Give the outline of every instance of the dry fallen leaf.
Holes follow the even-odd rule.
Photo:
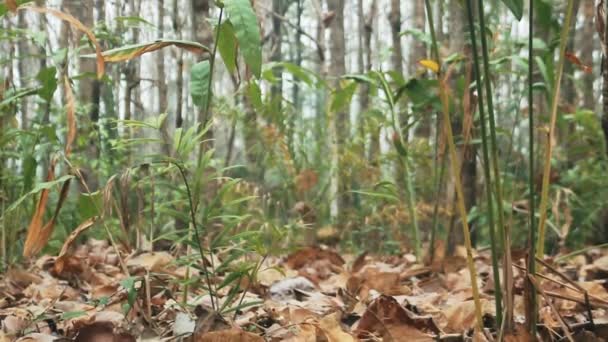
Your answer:
[[[344,331],[340,325],[340,318],[337,312],[330,315],[325,316],[319,323],[319,327],[323,332],[327,338],[328,342],[353,342],[358,341],[352,335]]]
[[[260,336],[235,328],[232,329],[208,332],[200,336],[193,337],[192,342],[264,342],[264,339]]]

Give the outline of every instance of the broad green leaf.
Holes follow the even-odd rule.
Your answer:
[[[47,102],[51,101],[54,93],[57,88],[56,67],[52,66],[53,67],[48,67],[43,69],[37,74],[36,79],[40,82],[42,87],[38,90],[38,95]]]
[[[219,30],[219,38],[217,42],[219,51],[222,58],[227,69],[230,73],[234,73],[236,69],[236,63],[237,41],[232,23],[229,21],[225,21],[220,25]]]
[[[105,51],[101,54],[105,62],[117,62],[126,61],[137,57],[149,52],[151,52],[170,46],[175,46],[197,54],[201,54],[210,50],[203,45],[192,41],[180,40],[160,39],[156,41],[129,45]],[[88,54],[81,57],[90,58],[95,57],[95,54]]]
[[[517,19],[517,20],[521,20],[523,15],[523,10],[524,4],[523,0],[502,0],[502,1],[511,11]]]
[[[257,82],[249,82],[247,86],[247,96],[252,104],[256,111],[261,112],[263,111],[263,107],[262,96],[261,90]]]
[[[210,62],[207,60],[198,63],[193,66],[191,70],[190,89],[191,94],[194,104],[198,107],[203,110],[207,107],[207,103],[209,96],[209,80],[211,76],[210,73]]]
[[[256,15],[249,0],[225,0],[224,5],[234,29],[239,45],[242,54],[246,63],[250,68],[253,74],[259,78],[261,74],[262,57],[260,32]]]
[[[333,93],[331,105],[330,110],[333,112],[339,112],[347,109],[357,88],[358,83],[351,81],[345,81],[347,83]]]

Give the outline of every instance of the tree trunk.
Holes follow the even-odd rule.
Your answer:
[[[156,59],[157,73],[158,101],[158,113],[166,113],[168,110],[168,89],[165,70],[165,56],[164,49],[160,49],[157,53]],[[157,26],[159,34],[159,39],[163,39],[164,35],[165,2],[164,0],[158,0],[157,5]],[[171,142],[168,131],[168,120],[165,119],[160,128],[160,132],[163,143],[163,153],[169,157],[171,154]]]
[[[350,172],[344,156],[345,156],[346,143],[350,132],[350,120],[348,111],[344,110],[337,113],[333,113],[334,117],[333,124],[335,132],[335,140],[338,162],[337,193],[338,217],[343,220],[346,216],[347,209],[350,205],[350,197],[347,193],[350,182],[349,176]],[[328,10],[333,12],[335,15],[329,26],[330,30],[330,51],[331,59],[329,69],[329,75],[334,78],[334,89],[340,89],[340,77],[346,73],[345,58],[344,10],[344,0],[327,0]]]
[[[583,62],[589,65],[593,65],[593,54],[596,40],[590,38],[596,36],[594,19],[595,17],[595,9],[594,2],[590,1],[584,1],[583,6],[584,24],[583,22],[582,36],[579,40],[581,44],[581,58]],[[596,75],[593,73],[585,73],[583,77],[583,108],[595,111],[597,110],[597,104],[593,86]]]
[[[364,40],[366,60],[366,71],[371,71],[372,67],[372,50],[371,43],[373,30],[373,26],[377,13],[377,5],[376,0],[372,0],[370,7],[370,12],[365,22]],[[374,124],[370,126],[370,143],[368,159],[372,165],[379,166],[380,148],[380,127]],[[366,84],[364,98],[362,102],[365,106],[361,108],[367,108],[369,105],[369,88]]]
[[[409,70],[411,75],[415,75],[418,68],[418,61],[425,59],[427,54],[425,44],[415,39],[410,39],[409,50],[410,51],[409,58]],[[412,14],[414,28],[424,32],[426,23],[425,8],[424,0],[413,0],[413,16]],[[420,116],[419,122],[415,132],[416,137],[429,139],[431,135],[431,123],[432,115],[428,115],[431,113],[413,113],[415,117]]]

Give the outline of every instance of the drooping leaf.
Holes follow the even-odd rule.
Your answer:
[[[40,82],[42,87],[39,89],[38,94],[41,98],[47,102],[51,101],[54,93],[57,88],[56,67],[52,66],[53,67],[48,67],[41,69],[35,78]]]
[[[219,31],[219,38],[217,42],[219,51],[222,58],[227,69],[230,73],[234,73],[236,69],[236,65],[237,41],[233,26],[230,21],[226,21],[220,24]]]
[[[523,9],[524,1],[522,0],[502,0],[503,3],[507,6],[517,19],[517,20],[521,20],[523,16]]]
[[[203,45],[192,41],[180,40],[161,39],[150,42],[142,43],[128,45],[105,51],[101,53],[102,59],[106,62],[120,62],[129,60],[137,57],[149,52],[151,52],[170,46],[175,46],[197,54],[201,54],[205,52],[209,52],[209,49]],[[93,55],[90,54],[81,56],[89,58],[94,56]]]
[[[29,10],[40,13],[50,14],[62,20],[68,22],[72,26],[81,31],[87,36],[95,48],[96,52],[95,54],[97,63],[97,78],[100,79],[102,78],[105,72],[105,66],[103,57],[101,53],[101,48],[95,36],[92,31],[88,28],[80,21],[76,18],[69,14],[53,9],[44,7],[28,6],[23,6],[18,9],[23,10]]]
[[[259,78],[261,74],[262,56],[261,45],[261,37],[256,15],[249,0],[225,0],[224,5],[234,29],[239,45],[240,50],[244,58],[245,62],[249,67],[254,75]]]
[[[210,88],[209,90],[210,66],[210,62],[207,60],[198,63],[193,66],[191,70],[190,89],[191,94],[194,104],[200,109],[204,109],[207,107],[207,103],[209,96]]]

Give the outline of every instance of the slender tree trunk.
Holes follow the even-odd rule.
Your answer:
[[[424,43],[414,39],[410,39],[409,50],[410,51],[409,58],[409,70],[411,75],[415,75],[418,67],[418,61],[425,59],[427,54],[426,51],[426,47]],[[425,27],[426,21],[424,0],[412,0],[413,12],[412,16],[413,20],[413,27],[423,32],[425,31]],[[415,132],[417,137],[429,139],[431,135],[431,123],[432,115],[428,115],[431,113],[412,113],[416,116],[420,116],[419,122]]]
[[[184,122],[182,109],[183,107],[183,89],[184,85],[183,74],[184,61],[183,56],[183,51],[178,51],[177,61],[176,94],[175,123],[176,129],[182,128]],[[181,29],[181,23],[179,15],[179,0],[173,0],[172,6],[173,10],[173,16],[172,20],[173,24],[173,29],[176,36],[180,39],[182,38]],[[192,6],[194,10],[195,5],[193,1]],[[194,21],[197,19],[193,17]],[[195,24],[193,21],[193,27]]]
[[[156,60],[157,72],[158,102],[158,113],[167,113],[168,109],[168,88],[166,79],[165,64],[165,53],[163,48],[157,52]],[[163,142],[163,153],[169,157],[171,154],[171,140],[168,131],[168,120],[165,118],[160,128],[160,132]],[[159,39],[164,38],[165,0],[158,0],[157,5],[157,26],[159,34]]]
[[[27,67],[27,61],[26,56],[29,56],[29,52],[28,41],[25,39],[20,39],[17,45],[17,51],[19,58],[17,64],[17,68],[21,87],[24,87],[24,84],[23,84]],[[25,130],[28,128],[29,118],[29,104],[28,97],[24,97],[20,100],[21,122],[21,129]],[[17,27],[22,28],[28,27],[27,26],[25,15],[25,11],[19,11],[18,18],[18,22]]]
[[[350,182],[349,176],[350,172],[348,165],[344,157],[345,155],[346,143],[350,135],[350,119],[348,111],[343,110],[337,113],[331,113],[334,115],[333,124],[335,131],[335,140],[338,163],[337,191],[338,217],[343,220],[346,216],[346,212],[351,203],[350,197],[347,193]],[[340,89],[340,77],[346,73],[345,56],[344,12],[344,0],[327,0],[328,10],[333,12],[335,15],[329,26],[330,30],[330,58],[329,75],[334,78],[334,89]]]
[[[372,49],[371,45],[374,21],[377,14],[377,4],[376,0],[372,0],[370,7],[370,12],[365,22],[364,40],[366,60],[366,71],[371,71],[372,67]],[[374,124],[370,126],[370,143],[368,159],[372,165],[379,166],[380,148],[380,126]],[[362,108],[367,108],[369,105],[369,91],[366,91],[362,99]],[[364,89],[369,90],[368,85]]]
[[[581,58],[584,64],[585,63],[593,66],[593,56],[596,40],[588,37],[594,37],[596,33],[594,20],[595,16],[595,7],[593,1],[583,1],[583,9],[584,21],[582,30],[582,34],[579,40],[581,45]],[[597,103],[593,85],[596,75],[593,73],[586,73],[583,77],[583,107],[593,111],[597,110]]]

